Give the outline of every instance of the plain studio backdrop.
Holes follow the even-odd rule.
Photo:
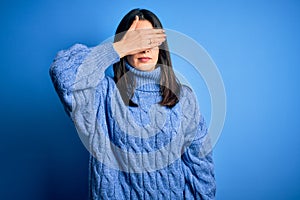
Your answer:
[[[58,50],[69,48],[73,43],[83,43],[89,46],[93,46],[112,36],[122,17],[130,10],[137,7],[149,9],[158,15],[165,27],[186,34],[203,46],[217,65],[224,82],[227,98],[227,113],[224,129],[214,149],[215,168],[217,184],[217,200],[282,199],[300,199],[300,158],[299,93],[300,11],[300,3],[296,1],[211,1],[196,0],[192,1],[156,0],[149,1],[125,0],[107,1],[93,0],[89,1],[77,0],[44,1],[6,0],[0,2],[0,24],[1,66],[0,70],[1,92],[1,129],[0,150],[1,154],[0,177],[0,199],[52,200],[69,199],[77,200],[87,199],[88,181],[88,153],[82,144],[70,120],[65,113],[51,83],[48,70]],[[200,91],[197,95],[202,112],[209,122],[211,113],[210,96],[201,77],[191,84]],[[174,57],[174,68],[185,73],[187,78],[192,71],[186,62]]]

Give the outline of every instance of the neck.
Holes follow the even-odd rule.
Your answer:
[[[160,83],[160,74],[161,70],[159,66],[153,70],[151,71],[145,71],[139,70],[135,68],[128,63],[126,61],[126,67],[134,76],[136,84],[136,90],[153,91],[159,91],[160,89],[159,85]]]

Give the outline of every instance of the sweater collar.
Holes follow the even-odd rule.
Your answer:
[[[126,63],[126,68],[134,75],[136,84],[136,90],[147,91],[160,91],[160,81],[161,69],[158,65],[154,70],[150,71],[145,71],[139,70],[132,66],[127,62]]]

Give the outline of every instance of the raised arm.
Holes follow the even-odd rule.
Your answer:
[[[121,39],[114,43],[104,43],[92,48],[89,48],[84,45],[78,44],[74,45],[70,49],[59,52],[50,68],[50,75],[55,88],[62,102],[67,113],[72,119],[75,124],[77,131],[85,135],[88,135],[93,132],[95,127],[97,106],[102,103],[106,94],[102,92],[102,96],[95,98],[96,93],[96,89],[104,91],[107,86],[102,80],[104,79],[104,71],[111,65],[117,62],[122,58],[128,55],[134,54],[160,45],[165,39],[165,35],[163,29],[135,29],[139,20],[138,16],[127,32],[121,34]]]
[[[114,49],[112,43],[105,43],[92,48],[88,48],[87,46],[80,44],[75,44],[70,48],[66,50],[59,51],[54,60],[50,68],[50,76],[54,85],[56,91],[59,97],[62,102],[67,113],[70,117],[70,115],[75,108],[71,106],[74,105],[74,101],[72,102],[75,94],[81,91],[94,89],[101,81],[104,77],[104,71],[111,65],[119,60],[119,55]]]
[[[122,33],[115,37],[123,36],[120,40],[114,43],[109,43],[101,44],[93,48],[89,48],[81,44],[77,44],[68,49],[59,52],[50,68],[50,74],[52,81],[59,96],[69,116],[72,111],[72,95],[77,91],[95,88],[103,78],[105,69],[127,55],[131,55],[160,45],[167,38],[162,29],[136,29],[139,19],[137,16],[129,29],[126,33]]]

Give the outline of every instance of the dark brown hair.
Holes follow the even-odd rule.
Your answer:
[[[165,40],[159,47],[159,53],[157,65],[161,66],[160,89],[162,99],[159,105],[170,107],[172,107],[177,104],[179,100],[180,88],[180,84],[177,80],[172,66],[167,40]],[[114,73],[114,80],[116,83],[123,100],[126,105],[133,106],[139,106],[130,100],[134,94],[135,86],[135,81],[134,77],[131,73],[127,73],[128,71],[126,68],[126,57],[122,57],[119,62],[118,62],[113,65]],[[150,22],[154,28],[163,28],[161,23],[157,16],[149,10],[143,9],[134,9],[124,16],[117,28],[115,35],[114,42],[120,41],[124,35],[131,25],[134,20],[136,15],[138,16],[140,20],[146,20]]]

